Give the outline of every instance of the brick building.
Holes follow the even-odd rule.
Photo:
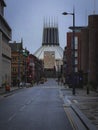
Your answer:
[[[74,64],[75,62],[74,68],[75,72],[79,72],[77,71],[81,70],[81,30],[85,27],[75,27],[75,45],[74,54],[75,52],[74,57]],[[73,48],[72,50],[73,46],[73,41],[72,43],[73,36],[73,32],[68,32],[67,35],[67,44],[66,55],[67,69],[67,73],[70,74],[71,74],[73,69],[72,66],[73,68],[72,54],[73,50],[72,52]],[[72,27],[69,28],[74,29]]]
[[[40,81],[43,76],[44,78],[44,71],[43,66],[43,62],[33,55],[31,54],[30,53],[27,59],[27,71],[28,69],[27,76],[28,74],[27,81],[30,83],[32,83],[32,81],[35,82],[39,82]]]
[[[87,78],[88,82],[95,84],[98,84],[97,82],[98,78],[98,15],[89,15],[88,18],[88,27],[83,30],[82,31],[82,46],[81,51],[82,51],[81,55],[82,53],[81,57],[82,55],[81,60],[81,68],[83,71],[83,73],[87,75]]]
[[[85,84],[90,83],[94,85],[96,88],[98,85],[97,81],[98,79],[98,47],[98,15],[94,14],[96,15],[89,15],[88,18],[88,26],[86,27],[75,27],[75,54],[74,61],[75,65],[74,68],[76,73],[77,71],[79,75],[77,76],[81,75],[83,79],[83,83]],[[67,41],[66,54],[66,75],[70,75],[72,71],[72,39],[73,34],[72,32],[68,32],[67,35]],[[73,28],[71,27],[70,27],[71,29]]]
[[[84,27],[78,27],[80,26],[74,28],[75,30],[75,38],[74,53],[74,59],[73,56],[73,32],[68,32],[67,35],[67,46],[65,47],[64,56],[66,58],[62,58],[64,59],[63,66],[63,68],[65,72],[65,74],[64,74],[66,78],[67,82],[71,83],[73,79],[72,77],[73,73],[73,68],[74,66],[74,71],[75,71],[74,75],[75,77],[75,81],[76,85],[80,86],[81,87],[83,79],[81,73],[81,32]],[[73,30],[73,27],[68,27],[72,30]],[[80,84],[81,81],[81,86]]]
[[[26,65],[25,67],[26,63],[26,58],[23,54],[23,45],[22,41],[17,43],[15,40],[13,43],[9,43],[9,44],[11,48],[11,60],[12,58],[11,63],[11,77],[13,85],[17,85],[17,81],[20,80],[18,81],[26,80],[24,79],[23,78],[26,73],[25,69],[26,71]]]

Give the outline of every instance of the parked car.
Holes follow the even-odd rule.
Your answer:
[[[25,83],[26,88],[27,87],[31,87],[33,85],[30,83]]]

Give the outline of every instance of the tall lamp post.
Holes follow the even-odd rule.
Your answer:
[[[72,76],[73,74],[72,78],[73,78],[72,82],[72,86],[73,90],[72,88],[72,94],[75,95],[75,83],[74,79],[75,81],[74,75],[75,77],[75,12],[73,8],[73,13],[64,12],[61,14],[66,15],[72,15],[73,17],[73,29],[72,29],[73,31],[72,40],[73,38],[72,43],[73,43],[72,46]]]

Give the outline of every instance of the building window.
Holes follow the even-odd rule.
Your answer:
[[[78,72],[78,68],[76,66],[75,68],[75,72]]]
[[[12,69],[13,72],[16,72],[16,68],[14,66]]]
[[[78,57],[78,51],[75,51],[75,57]]]
[[[75,65],[79,64],[78,63],[78,59],[76,57],[75,61]]]
[[[12,57],[12,62],[15,62],[16,61],[16,57]]]
[[[78,37],[75,37],[75,48],[77,51],[78,47]]]

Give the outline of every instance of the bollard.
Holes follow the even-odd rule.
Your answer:
[[[10,91],[10,85],[8,84],[6,84],[5,89],[6,91]]]

